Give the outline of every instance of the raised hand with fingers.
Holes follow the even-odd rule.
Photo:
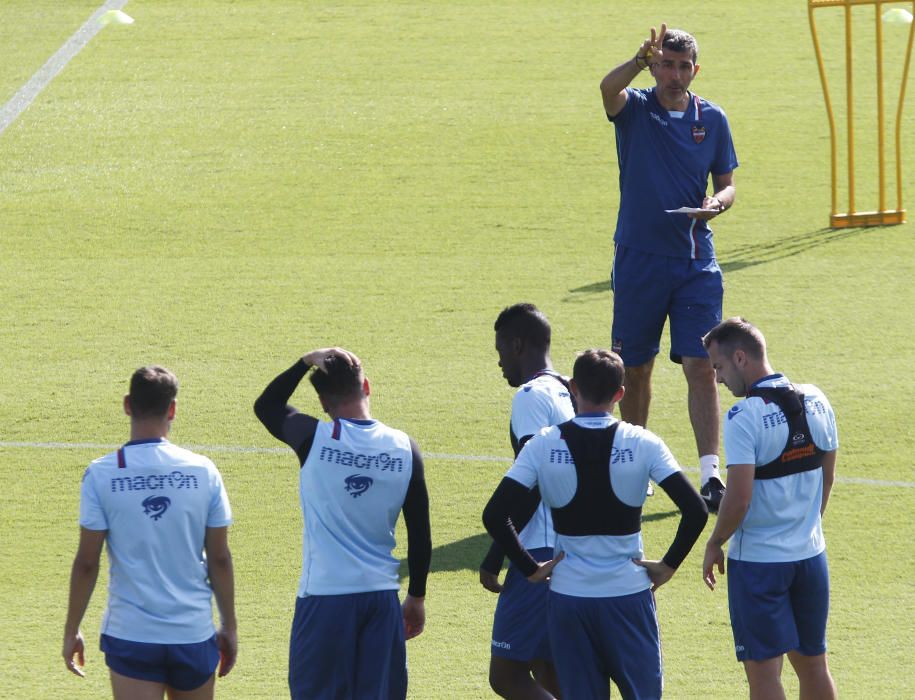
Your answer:
[[[643,69],[656,64],[660,63],[663,57],[663,44],[667,29],[667,25],[663,22],[659,31],[653,26],[650,31],[650,38],[645,39],[636,54],[635,59],[638,66]]]

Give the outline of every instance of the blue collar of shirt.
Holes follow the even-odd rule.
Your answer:
[[[749,388],[748,392],[766,382],[772,381],[780,379],[784,379],[784,375],[781,373],[773,373],[775,374],[768,375],[761,378],[752,384]]]
[[[124,446],[131,446],[145,444],[166,443],[169,441],[164,437],[162,438],[152,438],[148,439],[132,440],[125,443]]]
[[[548,368],[544,368],[535,372],[523,381],[524,385],[525,384],[541,376],[547,375],[557,377],[560,375],[553,370]]]
[[[354,424],[362,426],[369,426],[375,424],[377,421],[374,419],[365,419],[343,418],[338,419],[344,421]]]

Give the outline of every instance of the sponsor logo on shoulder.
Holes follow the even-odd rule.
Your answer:
[[[507,642],[492,640],[491,643],[492,646],[498,648],[509,650],[511,649],[511,643]]]
[[[355,474],[345,478],[345,488],[348,493],[355,498],[359,497],[367,491],[373,484],[373,479],[363,475]]]
[[[524,393],[525,392],[527,392],[531,391],[532,387],[530,384],[526,384],[523,388]]]
[[[157,520],[161,518],[169,507],[171,502],[169,498],[165,496],[149,496],[141,502],[144,508],[144,513],[150,516],[153,520]]]
[[[735,416],[742,410],[739,405],[735,405],[727,412],[727,419],[730,420]]]

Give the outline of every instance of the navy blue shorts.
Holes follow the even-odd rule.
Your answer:
[[[547,622],[549,587],[547,583],[531,583],[513,566],[509,566],[502,590],[499,596],[494,617],[491,646],[491,655],[521,661],[530,661],[536,659],[552,660]],[[550,560],[554,555],[553,548],[537,548],[529,551],[537,562]]]
[[[550,592],[549,622],[554,661],[563,697],[572,699],[589,698],[609,698],[609,681],[614,681],[624,699],[655,700],[662,697],[663,675],[659,631],[653,594],[647,590],[626,596],[602,598],[584,598]]]
[[[203,642],[187,644],[163,644],[129,641],[101,634],[100,650],[104,652],[107,666],[120,675],[136,679],[162,683],[177,690],[188,691],[198,688],[208,682],[215,671],[219,660],[219,652],[215,636]]]
[[[614,294],[612,333],[612,349],[619,354],[627,366],[640,366],[658,355],[662,333],[666,322],[670,318],[671,360],[682,363],[682,357],[707,357],[701,338],[721,321],[723,283],[721,271],[715,259],[695,260],[655,255],[617,245],[615,251],[612,276],[612,286]]]
[[[361,700],[404,700],[407,689],[407,671],[404,623],[397,591],[383,591],[337,595],[310,596],[297,598],[290,642],[289,683],[292,700],[335,700],[339,698],[357,698]]]
[[[778,657],[789,651],[796,651],[806,656],[817,656],[826,652],[825,634],[829,603],[829,574],[825,552],[814,557],[796,562],[778,563],[763,563],[728,560],[728,591],[730,615],[738,661],[752,660],[757,661]]]

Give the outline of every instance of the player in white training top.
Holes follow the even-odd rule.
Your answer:
[[[505,698],[528,700],[546,700],[560,695],[545,622],[548,602],[546,587],[530,583],[511,565],[502,586],[498,579],[504,556],[500,547],[493,543],[480,569],[480,582],[486,589],[499,594],[493,625],[489,680],[493,691]],[[566,378],[553,370],[550,356],[551,328],[546,316],[532,304],[522,303],[505,308],[495,322],[495,345],[503,375],[509,385],[518,389],[513,398],[510,425],[510,440],[515,457],[526,442],[543,428],[564,422],[575,414]],[[542,558],[551,559],[555,539],[550,511],[533,493],[529,505],[533,515],[519,536],[526,547]]]
[[[130,418],[130,439],[123,447],[91,463],[83,476],[80,504],[80,542],[71,573],[69,602],[63,642],[63,656],[68,670],[83,677],[84,641],[79,627],[96,583],[102,546],[107,543],[110,570],[107,608],[101,626],[101,650],[105,653],[115,699],[180,697],[186,700],[205,700],[214,696],[214,674],[218,661],[220,677],[232,670],[237,654],[237,626],[234,607],[234,576],[226,531],[233,518],[220,474],[210,459],[173,445],[166,438],[176,411],[177,378],[169,371],[156,365],[139,368],[131,378],[129,394],[124,397],[123,410]],[[215,598],[221,621],[220,630],[214,628],[211,598]]]
[[[422,458],[414,441],[407,435],[371,418],[369,410],[370,387],[357,357],[339,347],[311,351],[271,382],[255,403],[255,413],[271,434],[295,450],[300,466],[300,500],[304,521],[302,571],[297,593],[289,656],[289,683],[292,700],[335,700],[340,697],[367,700],[403,700],[407,690],[406,640],[421,634],[425,620],[424,597],[431,556],[429,508]],[[316,368],[310,378],[330,422],[301,413],[287,402],[310,368]],[[399,602],[399,561],[393,556],[395,524],[402,510],[408,538],[409,590],[402,607]]]
[[[608,698],[611,679],[625,698],[659,698],[663,685],[660,642],[653,592],[672,577],[701,532],[707,519],[707,507],[662,441],[644,428],[615,420],[611,413],[622,395],[623,363],[617,354],[604,350],[587,350],[577,358],[570,387],[576,402],[576,418],[543,430],[527,442],[484,510],[483,523],[523,576],[536,585],[550,577],[547,621],[554,660],[564,698]],[[641,511],[649,479],[660,485],[681,511],[681,521],[674,541],[661,561],[644,560],[641,532]],[[556,537],[555,554],[547,560],[535,558],[517,537],[516,529],[524,526],[524,505],[532,489],[538,488],[544,503],[551,509]]]
[[[716,583],[715,569],[724,574],[723,544],[728,543],[728,597],[736,656],[744,665],[752,697],[785,698],[780,678],[785,653],[799,678],[800,698],[835,699],[837,690],[828,668],[825,635],[829,602],[829,580],[822,521],[834,479],[838,441],[834,412],[824,394],[815,385],[793,384],[769,365],[764,336],[745,319],[734,317],[717,325],[703,339],[719,381],[741,399],[728,411],[724,424],[724,441],[728,478],[716,525],[706,547],[703,569],[704,582],[713,590]]]

